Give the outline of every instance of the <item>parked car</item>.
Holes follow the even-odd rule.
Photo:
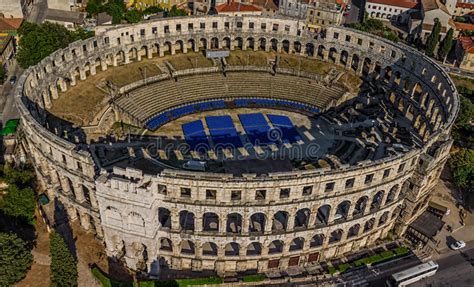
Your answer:
[[[460,240],[450,245],[450,248],[454,250],[458,250],[463,248],[467,245],[466,244],[464,241]]]
[[[13,85],[15,84],[17,79],[16,75],[13,75],[10,79],[10,84]]]
[[[346,6],[346,11],[350,11],[351,9],[351,5],[350,4]]]

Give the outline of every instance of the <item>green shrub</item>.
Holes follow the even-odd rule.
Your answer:
[[[266,276],[263,274],[255,274],[257,275],[252,275],[244,276],[243,278],[243,282],[257,282],[262,281],[266,279]]]
[[[219,277],[210,277],[208,278],[204,278],[184,279],[180,279],[176,280],[179,286],[183,286],[202,285],[206,284],[208,285],[215,284],[219,284],[223,283],[223,279]]]
[[[349,263],[343,263],[345,264],[340,264],[338,267],[338,268],[341,273],[352,267]]]
[[[335,267],[331,266],[329,267],[328,268],[328,273],[332,275],[333,274],[335,274],[337,270],[336,269]]]
[[[394,253],[392,251],[388,250],[389,251],[385,251],[381,253],[380,252],[380,256],[384,259],[386,259],[394,256]]]
[[[394,251],[397,256],[399,255],[403,255],[408,253],[409,251],[410,250],[406,247],[402,246],[403,247],[399,247],[394,250]]]

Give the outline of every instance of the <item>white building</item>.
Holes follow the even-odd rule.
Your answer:
[[[404,24],[408,23],[409,15],[419,10],[420,6],[418,1],[414,0],[367,0],[366,5],[366,11],[371,19],[372,18],[401,23],[399,24]]]
[[[0,13],[6,18],[26,18],[29,14],[33,1],[31,0],[0,0]]]

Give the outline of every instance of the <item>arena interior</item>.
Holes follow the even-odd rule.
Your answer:
[[[141,24],[99,27],[95,37],[74,43],[44,59],[21,76],[16,93],[16,102],[21,114],[23,153],[30,158],[49,197],[57,199],[56,207],[65,210],[70,221],[79,220],[83,228],[92,232],[105,243],[107,255],[133,269],[156,275],[163,269],[208,270],[223,274],[248,271],[262,272],[294,266],[306,266],[370,246],[390,232],[402,235],[409,224],[426,209],[432,190],[446,161],[452,141],[449,134],[459,107],[458,95],[451,79],[435,62],[409,47],[357,31],[339,27],[330,27],[323,33],[312,33],[301,22],[284,18],[212,16],[179,18],[150,21]],[[209,52],[230,51],[228,57],[211,59],[205,56]]]

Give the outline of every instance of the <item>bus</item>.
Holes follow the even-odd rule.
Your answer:
[[[438,264],[433,261],[429,261],[429,262],[418,265],[400,272],[392,274],[386,282],[386,286],[392,287],[397,286],[407,286],[413,283],[435,274],[439,267]]]

